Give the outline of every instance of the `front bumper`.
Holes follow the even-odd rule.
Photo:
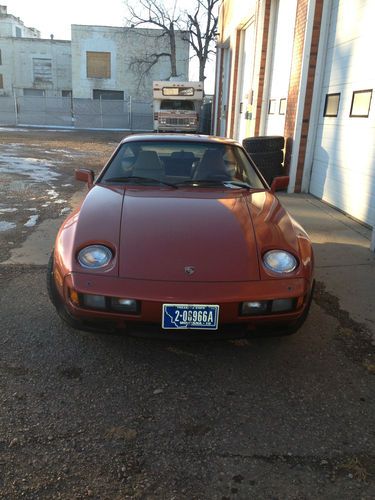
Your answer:
[[[279,279],[251,282],[171,282],[125,279],[77,273],[73,273],[65,277],[62,288],[57,287],[61,300],[69,315],[82,325],[101,329],[150,331],[150,335],[154,336],[158,333],[178,335],[178,331],[161,329],[163,303],[190,304],[216,304],[220,306],[219,331],[206,333],[207,336],[215,336],[215,332],[229,331],[236,337],[249,333],[291,329],[300,327],[307,315],[311,300],[313,282],[303,278]],[[70,290],[74,290],[79,294],[88,294],[135,299],[140,302],[140,310],[131,314],[122,312],[91,309],[85,308],[71,301]],[[290,312],[245,316],[240,315],[240,304],[245,301],[254,301],[280,299],[296,298],[296,308]],[[185,331],[182,335],[187,336]]]

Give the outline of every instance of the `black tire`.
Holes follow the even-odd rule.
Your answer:
[[[250,153],[249,154],[251,158],[257,166],[280,166],[283,162],[283,152],[281,151]]]
[[[284,170],[282,165],[283,157],[283,151],[275,151],[274,152],[258,153],[254,153],[250,154],[251,158],[260,172],[267,182],[268,184],[272,183],[273,178],[284,174]]]
[[[279,151],[284,149],[284,136],[259,136],[257,137],[253,137],[245,138],[242,142],[244,149],[250,154],[255,153],[268,152]]]
[[[76,329],[81,329],[81,323],[75,319],[69,314],[61,300],[60,296],[56,288],[53,272],[54,260],[53,252],[52,250],[47,267],[46,284],[47,289],[49,298],[51,302],[55,308],[60,318],[66,323],[70,326]]]

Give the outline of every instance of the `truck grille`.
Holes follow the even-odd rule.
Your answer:
[[[190,120],[188,119],[190,118],[166,118],[166,124],[171,125],[188,125]]]

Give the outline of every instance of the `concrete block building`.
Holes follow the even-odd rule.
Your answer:
[[[141,99],[152,99],[152,81],[167,79],[170,75],[170,62],[167,56],[160,57],[148,72],[146,67],[137,65],[136,61],[149,61],[154,53],[169,52],[168,37],[161,37],[162,30],[153,29],[71,25],[72,40],[41,39],[39,31],[32,28],[27,28],[20,19],[8,13],[6,7],[0,5],[0,96],[16,96],[74,97],[72,98],[122,100],[130,96]],[[176,31],[177,73],[182,80],[188,79],[189,65],[189,43],[183,39],[183,32]]]
[[[152,98],[152,81],[169,79],[171,70],[169,57],[164,56],[148,71],[148,64],[139,64],[140,61],[152,61],[152,54],[164,53],[169,51],[169,47],[167,37],[160,37],[162,30],[154,29],[76,25],[72,25],[72,40],[71,44],[72,64],[72,86],[74,98],[87,98],[124,99],[124,95],[142,98]],[[188,79],[189,61],[189,45],[182,37],[183,32],[176,32],[177,72],[181,80]]]

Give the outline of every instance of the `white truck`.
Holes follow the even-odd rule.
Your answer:
[[[159,81],[153,81],[153,88],[154,132],[197,132],[199,127],[199,119],[200,109],[203,99],[203,82],[197,82]]]

